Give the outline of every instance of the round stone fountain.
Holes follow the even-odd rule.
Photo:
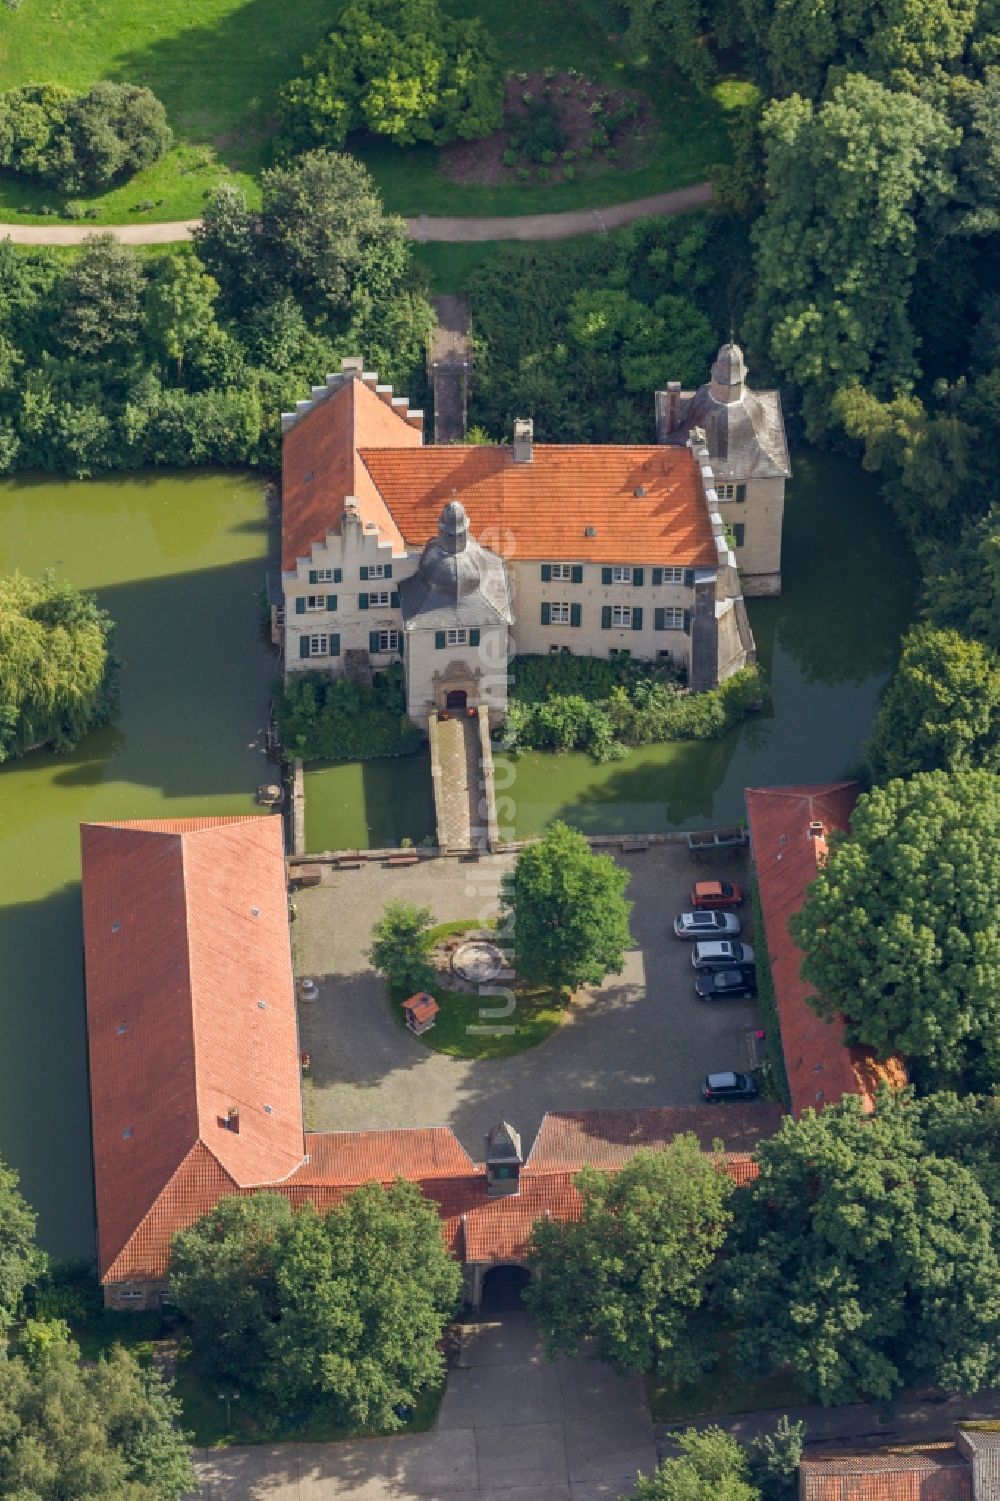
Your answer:
[[[493,941],[482,938],[475,938],[462,943],[453,953],[450,960],[452,970],[462,979],[473,984],[487,983],[495,979],[505,966],[504,956],[500,947]]]

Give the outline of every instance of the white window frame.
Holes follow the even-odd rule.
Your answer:
[[[330,568],[324,568],[315,570],[315,582],[320,583],[330,583],[334,582],[334,569]]]
[[[385,578],[385,564],[374,564],[369,566],[367,575],[369,580],[380,580]]]
[[[308,638],[309,642],[309,658],[329,655],[329,637],[328,633],[311,633]]]
[[[611,580],[613,584],[631,584],[633,575],[633,570],[631,566],[627,565],[613,565],[611,569]]]
[[[683,630],[685,612],[683,608],[677,607],[666,607],[664,610],[664,628],[668,630]]]
[[[385,629],[378,632],[379,645],[377,650],[381,653],[398,652],[400,645],[400,632],[395,629]]]
[[[450,628],[446,630],[446,645],[449,647],[460,646],[464,646],[468,644],[468,632],[466,628]]]
[[[389,608],[390,602],[390,591],[381,590],[374,592],[369,592],[368,596],[369,608]]]
[[[736,494],[736,487],[735,483],[722,483],[715,486],[717,497],[719,501],[734,501]]]
[[[663,584],[669,584],[682,585],[684,581],[684,567],[664,566],[662,570]]]
[[[326,610],[327,606],[327,596],[324,594],[313,594],[305,596],[305,609],[306,613],[318,613]]]
[[[572,578],[572,564],[563,562],[554,562],[550,564],[551,576],[552,581],[571,582]]]
[[[614,605],[611,607],[612,613],[611,623],[613,628],[632,628],[632,607],[627,605]]]
[[[568,626],[570,623],[570,604],[567,602],[554,602],[550,604],[550,623],[553,625]]]

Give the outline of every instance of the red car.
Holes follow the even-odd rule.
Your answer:
[[[743,900],[743,894],[739,886],[732,882],[720,881],[700,881],[693,885],[690,898],[692,909],[729,909],[740,905]]]

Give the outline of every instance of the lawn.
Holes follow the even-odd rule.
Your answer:
[[[538,1045],[560,1026],[565,1018],[569,998],[551,990],[518,984],[513,991],[515,1006],[508,1016],[503,995],[458,992],[435,986],[433,993],[441,1008],[432,1029],[418,1039],[431,1049],[456,1057],[468,1059],[509,1057]],[[494,926],[494,922],[465,919],[439,924],[429,931],[433,942]],[[405,1026],[401,1003],[407,997],[394,987],[390,991],[389,1002],[397,1025]]]
[[[97,224],[190,218],[200,215],[206,193],[221,180],[232,180],[257,199],[256,177],[269,158],[275,98],[280,86],[300,71],[301,58],[332,26],[345,0],[301,0],[277,14],[269,0],[54,0],[29,0],[15,12],[0,6],[0,90],[31,81],[55,81],[81,88],[101,78],[146,84],[162,99],[176,137],[176,147],[160,163],[123,186],[82,202],[95,208]],[[750,95],[749,86],[730,79],[704,95],[625,65],[618,40],[578,5],[568,16],[568,0],[448,0],[454,14],[480,17],[494,36],[507,69],[524,71],[543,66],[576,67],[596,79],[636,87],[651,96],[661,123],[645,167],[554,185],[456,186],[439,177],[434,147],[398,148],[379,142],[362,142],[358,153],[371,166],[389,209],[410,215],[512,213],[593,207],[685,185],[703,179],[712,163],[729,157],[727,119]],[[0,219],[40,222],[64,209],[60,194],[9,176],[0,178]]]

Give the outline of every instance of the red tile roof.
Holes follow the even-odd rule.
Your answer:
[[[389,448],[363,447],[360,456],[408,544],[422,545],[435,535],[441,510],[451,498],[460,498],[469,515],[471,533],[484,545],[511,559],[556,559],[684,566],[715,566],[717,559],[698,467],[687,448],[577,445],[563,446],[535,445],[531,462],[514,463],[511,447],[461,446],[428,447],[412,454]]]
[[[305,1145],[310,1160],[298,1170],[291,1181],[297,1184],[319,1184],[355,1186],[371,1181],[388,1183],[400,1176],[414,1181],[426,1178],[442,1179],[461,1178],[483,1170],[473,1162],[449,1127],[376,1131],[307,1133]]]
[[[147,1218],[154,1206],[160,1219],[196,1184],[249,1186],[288,1177],[301,1164],[304,1153],[298,1040],[289,945],[281,820],[266,816],[85,825],[81,830],[87,1007],[100,1274],[117,1279],[130,1275],[143,1238],[154,1233]],[[226,1125],[230,1110],[238,1111],[238,1131]]]
[[[294,571],[300,558],[307,558],[314,544],[323,542],[329,532],[339,532],[345,497],[352,495],[358,499],[362,521],[374,522],[381,540],[392,544],[397,551],[403,551],[403,539],[358,454],[358,447],[388,445],[411,452],[421,446],[423,436],[358,378],[347,379],[300,419],[284,436],[282,470],[282,566],[285,571]]]
[[[698,467],[688,449],[659,446],[535,445],[531,462],[514,464],[510,446],[421,446],[421,435],[356,376],[346,380],[296,421],[284,437],[282,486],[283,570],[292,572],[328,534],[339,532],[345,496],[357,496],[363,521],[374,523],[381,539],[401,551],[404,543],[420,547],[435,535],[442,506],[459,497],[469,513],[472,533],[482,544],[514,559],[555,559],[683,566],[714,566],[717,560]]]
[[[799,907],[827,852],[826,833],[847,831],[860,788],[854,781],[810,785],[746,789],[746,801],[752,848],[793,1111],[796,1116],[808,1107],[819,1108],[848,1094],[860,1095],[870,1110],[878,1084],[886,1082],[899,1086],[906,1082],[905,1064],[897,1055],[880,1062],[870,1048],[847,1044],[843,1017],[824,1022],[806,1002],[813,989],[799,974],[803,955],[790,936],[787,923]],[[823,834],[814,838],[808,831],[812,822],[823,824]]]
[[[777,1103],[758,1102],[729,1105],[724,1111],[714,1106],[620,1110],[592,1110],[546,1113],[528,1158],[530,1172],[577,1171],[587,1163],[607,1169],[619,1168],[641,1149],[656,1150],[664,1148],[680,1133],[695,1133],[703,1149],[710,1152],[720,1139],[728,1156],[745,1157],[760,1141],[776,1134],[784,1111]]]
[[[434,1018],[440,1009],[439,1005],[433,997],[426,993],[419,993],[400,1003],[402,1008],[408,1017],[412,1016],[413,1020],[418,1024]]]
[[[802,1459],[799,1474],[799,1501],[973,1501],[971,1468],[952,1446],[900,1452],[883,1451],[863,1454],[807,1456]]]

